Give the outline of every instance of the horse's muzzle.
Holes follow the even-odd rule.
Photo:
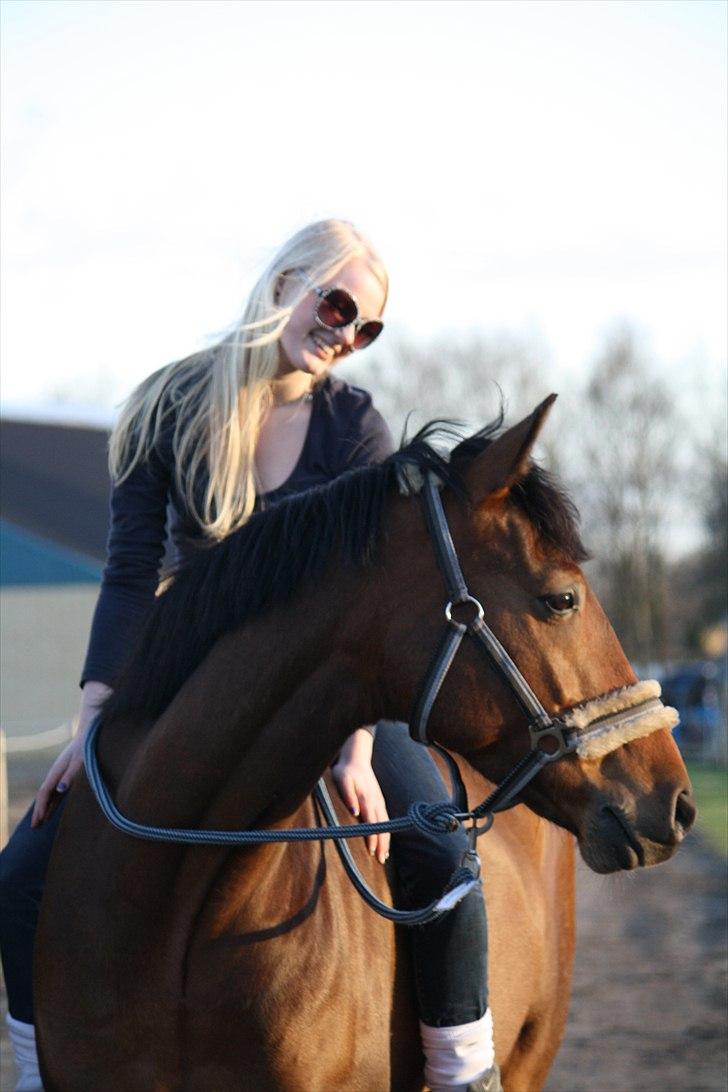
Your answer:
[[[649,831],[640,828],[640,824],[632,820],[620,806],[614,803],[603,804],[591,824],[587,836],[579,840],[580,850],[585,861],[594,872],[603,873],[646,867],[661,863],[672,856],[693,824],[696,816],[696,809],[689,790],[677,788],[659,823],[665,830],[658,832],[652,829],[654,818]]]

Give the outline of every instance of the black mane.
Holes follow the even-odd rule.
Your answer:
[[[386,496],[407,466],[434,473],[467,502],[462,468],[494,440],[503,422],[501,418],[455,446],[448,460],[432,443],[459,435],[452,422],[436,421],[429,423],[381,464],[349,471],[328,484],[296,494],[252,516],[243,527],[218,544],[205,549],[177,572],[169,588],[157,598],[142,634],[103,711],[107,720],[131,716],[157,718],[220,636],[270,608],[290,599],[299,585],[323,572],[335,552],[342,565],[361,567],[374,563]],[[544,471],[534,465],[510,495],[534,526],[541,538],[577,562],[587,556],[578,534],[576,509]]]

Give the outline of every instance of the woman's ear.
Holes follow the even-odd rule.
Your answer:
[[[302,270],[293,268],[281,271],[277,276],[275,281],[273,298],[276,306],[282,306],[286,290],[289,287],[301,286],[301,278],[303,274]]]

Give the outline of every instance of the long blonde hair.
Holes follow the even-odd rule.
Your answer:
[[[253,510],[256,497],[254,458],[262,421],[272,402],[272,382],[279,367],[279,340],[291,314],[308,290],[304,278],[296,278],[296,296],[285,308],[278,304],[282,276],[294,270],[304,272],[312,283],[325,283],[354,258],[364,258],[387,291],[387,276],[383,265],[368,241],[349,222],[330,219],[308,225],[285,243],[273,258],[251,292],[242,317],[232,333],[210,349],[164,367],[140,384],[125,403],[110,438],[109,465],[113,482],[120,483],[140,464],[149,458],[168,422],[174,421],[172,444],[176,484],[192,515],[211,538],[219,540],[246,522]],[[206,487],[202,501],[195,486],[206,475]]]

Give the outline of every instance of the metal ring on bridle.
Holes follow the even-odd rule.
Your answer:
[[[465,633],[473,623],[484,619],[484,610],[479,600],[469,594],[464,597],[454,602],[450,599],[445,608],[445,616],[449,624],[450,624],[460,632]],[[463,623],[458,621],[452,617],[452,608],[467,603],[471,603],[476,609],[476,615],[467,623]]]
[[[532,723],[528,725],[532,749],[537,750],[543,757],[545,761],[551,762],[559,759],[574,750],[574,745],[567,737],[565,727],[561,720],[555,718],[550,725],[543,727],[535,727]]]
[[[484,820],[479,826],[477,818],[471,817],[471,825],[465,829],[468,837],[469,845],[472,850],[476,851],[477,838],[486,833],[491,829],[496,815],[492,812],[489,812],[484,815]]]

